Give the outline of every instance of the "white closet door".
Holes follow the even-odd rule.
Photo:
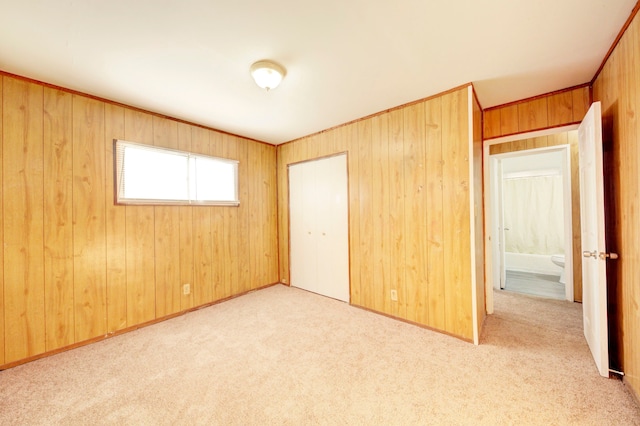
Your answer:
[[[346,154],[297,164],[289,167],[290,223],[290,253],[291,285],[343,301],[349,301],[348,207],[348,191]]]
[[[310,279],[317,271],[317,261],[314,255],[315,250],[315,211],[305,208],[310,193],[314,192],[314,187],[310,192],[308,188],[311,184],[315,184],[315,174],[314,167],[302,167],[297,165],[289,167],[290,231],[290,279],[291,285],[311,291],[316,292],[316,279]]]

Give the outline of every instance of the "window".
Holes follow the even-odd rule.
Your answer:
[[[238,161],[195,154],[186,152],[117,140],[115,141],[116,199],[117,204],[173,204],[182,205],[186,204],[219,205],[239,205],[238,194]]]

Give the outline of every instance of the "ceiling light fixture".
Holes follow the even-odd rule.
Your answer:
[[[260,60],[253,64],[250,69],[250,73],[258,86],[268,91],[277,87],[285,76],[286,72],[285,68],[275,62],[267,60]]]

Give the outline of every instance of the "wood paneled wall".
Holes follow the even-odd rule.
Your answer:
[[[617,261],[607,262],[614,275],[615,285],[609,301],[617,310],[616,326],[617,332],[612,337],[618,346],[627,384],[640,396],[640,308],[640,180],[640,54],[640,18],[637,13],[593,84],[593,98],[602,103],[605,157],[611,161],[605,163],[605,183],[613,199],[607,209],[607,221],[613,225],[607,249],[620,255]]]
[[[434,98],[403,107],[282,145],[278,146],[278,179],[280,275],[282,281],[289,283],[289,238],[287,165],[340,152],[348,152],[350,214],[350,279],[352,304],[434,328],[469,340],[473,338],[472,299],[472,222],[471,191],[482,187],[472,183],[473,153],[472,133],[471,88],[465,87]],[[481,258],[477,263],[479,275],[484,279],[484,264]],[[390,301],[391,289],[397,290],[398,301]]]
[[[527,150],[546,147],[564,145],[570,144],[571,160],[571,178],[572,232],[573,239],[572,246],[574,300],[578,302],[582,302],[582,259],[581,236],[580,207],[580,188],[578,144],[577,130],[550,135],[525,139],[502,143],[490,146],[490,155]]]
[[[485,258],[484,251],[485,240],[484,229],[484,216],[483,153],[482,124],[482,110],[474,92],[472,99],[472,121],[471,126],[473,130],[472,139],[473,143],[472,148],[472,170],[474,199],[473,197],[474,236],[476,302],[477,312],[476,310],[477,322],[480,330],[486,316]]]
[[[0,186],[0,239],[0,366],[135,326],[277,282],[276,152],[275,147],[173,120],[6,75],[0,76],[0,133],[1,137]],[[113,138],[179,149],[239,160],[240,207],[184,206],[118,206],[114,204]],[[183,295],[182,286],[191,283],[191,294]]]
[[[487,139],[566,125],[569,124],[580,123],[590,105],[590,93],[588,85],[581,86],[547,94],[495,107],[484,109],[484,139]]]

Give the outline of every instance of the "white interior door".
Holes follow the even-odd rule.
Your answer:
[[[490,161],[490,170],[489,174],[490,178],[485,180],[490,183],[490,190],[487,195],[491,204],[490,210],[491,214],[486,216],[490,218],[491,224],[490,237],[491,245],[491,257],[492,261],[491,266],[492,287],[497,290],[502,288],[502,263],[503,257],[501,252],[502,242],[502,227],[500,211],[501,211],[501,202],[499,188],[500,181],[499,176],[499,170],[500,160],[493,157]],[[492,294],[492,292],[486,291],[487,295]]]
[[[318,268],[316,231],[317,211],[306,207],[312,202],[315,195],[315,167],[313,165],[306,167],[297,166],[289,168],[290,192],[290,238],[292,245],[290,251],[291,265],[296,265],[291,267],[291,283],[296,286],[312,292],[317,292],[317,279],[309,279],[314,276]],[[313,185],[312,190],[308,188]]]
[[[289,166],[290,237],[290,261],[291,285],[300,288],[340,300],[349,302],[348,206],[347,155],[339,155]]]
[[[609,255],[606,253],[605,240],[604,197],[602,151],[601,102],[594,102],[590,108],[578,129],[580,162],[581,227],[583,259],[582,265],[583,279],[583,311],[584,333],[600,375],[608,377],[609,371],[607,316],[607,298],[606,261]]]
[[[506,265],[505,242],[506,238],[505,233],[509,231],[509,229],[506,225],[504,219],[504,200],[503,183],[504,183],[502,167],[502,160],[497,160],[497,176],[498,180],[497,189],[498,211],[497,211],[499,218],[499,227],[498,231],[499,239],[499,251],[500,273],[500,289],[506,289]]]

